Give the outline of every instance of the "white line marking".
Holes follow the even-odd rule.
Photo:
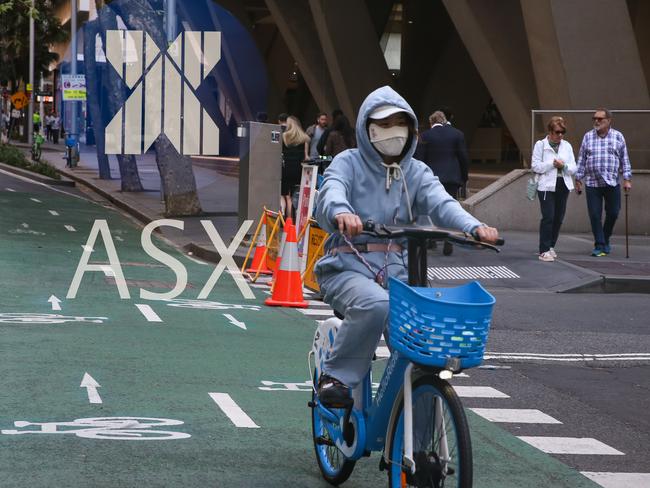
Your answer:
[[[266,284],[255,283],[251,283],[249,286],[256,288],[259,288],[268,289],[268,285]]]
[[[97,383],[95,379],[86,372],[83,377],[82,381],[80,385],[81,388],[86,388],[88,397],[89,403],[94,404],[103,404],[102,400],[96,389],[102,386]]]
[[[299,312],[305,315],[310,316],[316,315],[319,316],[334,316],[334,314],[333,310],[329,309],[324,309],[320,308],[322,309],[297,309]]]
[[[539,410],[533,409],[507,409],[485,408],[469,408],[474,412],[484,418],[492,422],[513,423],[526,423],[549,424],[561,424],[561,422]]]
[[[486,352],[484,356],[486,360],[493,359],[528,360],[550,361],[563,362],[605,361],[631,361],[650,360],[650,353],[620,354],[583,354],[573,355],[569,354],[565,355],[542,354],[510,353],[492,353]]]
[[[191,261],[202,265],[209,265],[210,263],[202,261],[186,254],[185,257]]]
[[[236,427],[251,428],[260,428],[253,421],[234,401],[227,393],[208,393],[213,400],[232,422]]]
[[[80,246],[82,247],[84,251],[90,252],[94,252],[93,248],[89,246],[85,245]]]
[[[64,225],[65,229],[71,232],[76,232],[76,230],[73,226],[69,225]]]
[[[227,318],[232,324],[244,330],[247,330],[245,323],[237,320],[232,315],[228,314],[223,314],[223,316]]]
[[[48,210],[49,213],[53,216],[59,216],[59,213],[56,211],[52,210]]]
[[[102,265],[100,266],[105,276],[109,277],[113,277],[116,275],[115,274],[111,266],[109,265]]]
[[[548,437],[544,436],[519,436],[519,439],[548,454],[564,454],[587,455],[624,455],[624,453],[613,448],[593,438]]]
[[[324,302],[316,300],[307,300],[309,305],[311,306],[325,308],[330,308],[330,306]]]
[[[38,203],[42,203],[41,200],[34,198],[30,198],[31,201]]]
[[[17,191],[13,189],[8,187],[5,187],[5,190],[9,192],[15,192]]]
[[[598,484],[604,488],[635,488],[650,487],[650,473],[624,473],[602,472],[580,472],[585,476]]]
[[[51,295],[48,300],[49,304],[51,302],[52,310],[56,311],[60,311],[61,309],[60,304],[61,300],[56,297],[55,295]]]
[[[377,356],[377,358],[386,358],[390,357],[390,352],[388,348],[389,347],[380,346],[376,349],[375,353]]]
[[[157,314],[153,310],[149,305],[143,304],[136,304],[136,306],[139,310],[149,322],[163,322]]]
[[[29,226],[27,223],[21,223],[21,226],[26,229],[30,227]]]
[[[453,386],[454,390],[455,390],[459,397],[484,398],[510,398],[508,394],[503,393],[496,389],[491,387],[475,386]]]
[[[118,241],[122,242],[123,240],[123,238],[119,236],[115,236],[115,239]]]

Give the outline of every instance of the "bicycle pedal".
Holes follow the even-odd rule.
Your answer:
[[[325,438],[322,436],[320,436],[316,438],[316,444],[319,445],[335,446],[335,443],[330,439]]]
[[[316,406],[316,403],[312,401],[308,401],[307,403],[308,407],[313,408],[317,407]]]

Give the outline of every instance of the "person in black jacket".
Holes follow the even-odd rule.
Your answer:
[[[415,156],[429,166],[436,177],[437,176],[447,192],[457,200],[460,188],[465,186],[468,178],[469,160],[463,132],[450,125],[442,111],[436,111],[429,118],[431,128],[421,133]],[[452,254],[453,249],[450,243],[446,241],[442,252],[446,255]]]

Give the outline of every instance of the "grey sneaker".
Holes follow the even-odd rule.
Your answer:
[[[554,259],[557,259],[557,254],[553,247],[551,247],[548,252]]]
[[[539,260],[547,262],[552,262],[556,259],[551,255],[550,251],[546,251],[546,252],[540,254],[539,256]]]

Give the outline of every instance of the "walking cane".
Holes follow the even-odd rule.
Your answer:
[[[629,259],[629,243],[628,222],[628,201],[629,193],[626,189],[625,192],[625,227],[626,249],[626,259]]]

